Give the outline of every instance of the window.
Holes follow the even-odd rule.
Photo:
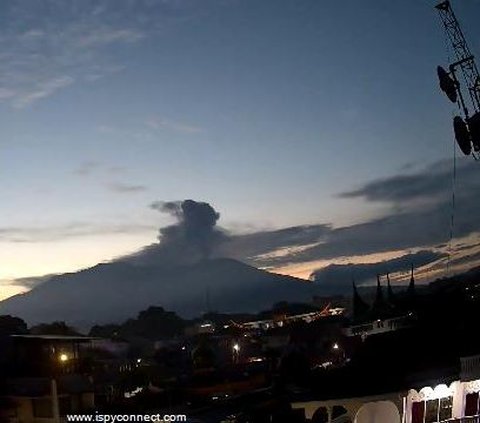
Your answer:
[[[438,421],[438,410],[439,400],[430,400],[426,402],[425,411],[425,415],[424,422],[427,423],[434,423]]]
[[[446,397],[439,400],[439,410],[438,414],[439,414],[438,420],[441,421],[446,420],[452,418],[453,397]]]
[[[425,410],[425,404],[422,400],[422,402],[416,402],[412,404],[412,423],[422,423],[424,422]]]
[[[412,404],[412,423],[438,423],[450,419],[452,416],[452,411],[453,397],[450,396],[439,399],[432,399],[432,400],[416,402]]]
[[[478,392],[476,393],[470,393],[466,395],[465,402],[465,416],[474,416],[480,414],[479,399],[479,394]]]
[[[344,415],[347,414],[347,410],[342,406],[333,406],[332,411],[332,419],[336,419],[336,418]]]
[[[316,410],[312,417],[311,422],[314,423],[327,423],[328,421],[328,413],[326,407],[320,407],[320,408]]]

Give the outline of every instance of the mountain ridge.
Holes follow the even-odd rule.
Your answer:
[[[285,300],[310,301],[313,293],[313,285],[305,280],[264,271],[235,260],[223,258],[200,261],[194,264],[178,266],[158,265],[142,265],[121,261],[100,264],[75,272],[55,275],[29,291],[9,298],[0,302],[0,314],[11,314],[22,318],[31,324],[61,320],[74,325],[84,327],[96,324],[114,323],[129,317],[150,306],[157,305],[176,312],[185,317],[192,317],[206,312],[206,302],[207,292],[212,309],[221,312],[251,312],[270,307],[276,302]]]

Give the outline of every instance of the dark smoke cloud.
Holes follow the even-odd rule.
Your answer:
[[[413,175],[401,175],[370,182],[355,191],[341,194],[341,197],[360,198],[369,202],[382,202],[392,205],[392,210],[384,216],[362,223],[329,230],[325,225],[320,243],[288,255],[258,260],[261,266],[278,266],[322,259],[333,259],[344,256],[360,255],[414,248],[428,248],[445,242],[449,239],[452,208],[451,202],[452,190],[452,173],[451,162],[440,161]],[[480,169],[477,162],[466,160],[459,160],[457,169],[455,195],[456,201],[454,224],[454,237],[459,238],[480,234],[480,202],[477,197],[480,190]],[[301,227],[297,227],[296,232],[302,233]],[[257,264],[254,258],[250,263]]]
[[[226,238],[226,234],[216,225],[220,215],[210,204],[187,199],[183,201],[161,202],[155,202],[151,204],[150,208],[171,215],[178,221],[174,224],[160,229],[159,234],[159,243],[149,246],[130,258],[143,263],[175,265],[194,263],[212,257],[217,249]]]
[[[418,199],[443,202],[451,197],[452,183],[452,161],[442,160],[435,163],[420,172],[408,175],[399,175],[372,181],[353,191],[341,193],[338,197],[345,198],[362,198],[370,202],[385,202],[395,204],[412,202]],[[480,184],[478,164],[468,159],[461,158],[457,160],[457,191],[460,196],[468,198],[474,193],[478,192]]]
[[[159,237],[160,241],[163,245],[175,245],[183,247],[185,246],[196,249],[202,258],[208,258],[214,249],[223,239],[223,233],[215,227],[220,215],[210,204],[191,200],[186,200],[182,202],[156,202],[151,205],[152,208],[170,214],[178,219],[178,223],[161,229]]]
[[[328,225],[316,224],[318,225],[306,225],[291,227],[275,230],[260,231],[248,234],[230,236],[227,241],[222,245],[220,253],[228,257],[235,258],[247,262],[256,266],[265,267],[270,266],[275,259],[270,257],[263,257],[263,255],[270,253],[278,249],[287,249],[291,247],[302,247],[321,242],[327,234],[331,233],[331,227]]]
[[[452,163],[448,161],[439,161],[413,174],[399,175],[372,181],[353,191],[341,194],[340,197],[355,198],[368,202],[390,204],[393,208],[383,216],[366,222],[335,228],[328,224],[305,225],[275,230],[258,231],[254,233],[238,235],[228,233],[217,226],[219,215],[210,204],[188,200],[181,202],[158,202],[153,204],[152,208],[171,215],[178,219],[175,224],[160,230],[160,242],[144,249],[137,256],[150,263],[164,261],[168,263],[191,262],[210,257],[228,257],[237,259],[257,267],[272,268],[312,261],[385,252],[395,250],[418,249],[430,250],[436,245],[438,250],[444,249],[450,234],[452,183]],[[456,180],[456,203],[454,225],[454,238],[460,238],[468,236],[476,237],[475,241],[466,243],[471,247],[480,234],[480,203],[477,196],[480,191],[480,170],[478,163],[468,160],[458,159]],[[473,264],[478,258],[474,252],[461,262],[470,260]],[[454,255],[466,255],[459,250]],[[271,254],[280,250],[282,254]]]

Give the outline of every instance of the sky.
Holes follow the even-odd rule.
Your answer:
[[[461,158],[458,148],[454,240],[450,245],[453,148],[451,118],[456,109],[437,89],[436,65],[447,64],[451,55],[432,1],[250,0],[5,0],[0,3],[0,234],[0,299],[28,289],[32,277],[76,270],[125,255],[157,242],[159,228],[171,225],[175,218],[150,206],[157,202],[190,199],[208,203],[221,215],[217,223],[232,238],[219,252],[272,271],[313,279],[345,280],[346,269],[365,281],[382,266],[398,273],[392,280],[402,282],[410,262],[418,260],[419,274],[428,279],[444,274],[448,260],[449,271],[472,267],[479,256],[476,194],[480,184],[480,169],[471,158]],[[480,54],[479,0],[452,1],[473,51]]]

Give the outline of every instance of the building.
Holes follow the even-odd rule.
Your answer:
[[[6,404],[4,414],[11,422],[28,423],[32,422],[55,423],[60,422],[63,417],[70,413],[84,413],[93,410],[95,405],[94,390],[92,380],[89,376],[88,364],[82,358],[81,345],[90,342],[90,338],[74,336],[32,335],[12,335],[2,341],[2,355],[1,359],[2,373],[6,376],[2,394],[2,401]]]
[[[480,355],[461,358],[461,371],[456,378],[443,377],[438,380],[426,380],[415,387],[392,390],[366,395],[342,395],[340,390],[337,397],[318,400],[298,399],[291,402],[293,409],[301,411],[305,420],[317,423],[346,423],[350,422],[361,423],[437,423],[441,422],[462,423],[480,423],[480,408],[479,404],[480,382]]]
[[[387,273],[387,295],[385,298],[379,275],[377,275],[377,282],[375,298],[372,304],[368,305],[361,297],[358,292],[355,282],[353,282],[352,315],[352,323],[345,330],[346,336],[360,336],[364,338],[368,336],[380,334],[410,327],[413,325],[416,319],[415,310],[415,281],[412,267],[410,281],[407,289],[399,299],[394,293],[390,281],[389,275]]]

